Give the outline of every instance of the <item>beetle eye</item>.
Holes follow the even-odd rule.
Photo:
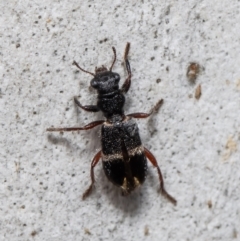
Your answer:
[[[95,88],[98,86],[98,83],[96,79],[92,79],[90,84],[91,84],[92,87]]]

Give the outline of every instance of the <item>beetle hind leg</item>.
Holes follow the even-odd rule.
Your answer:
[[[91,177],[91,183],[87,190],[84,193],[82,197],[83,201],[87,196],[89,196],[93,188],[95,180],[94,173],[94,168],[97,164],[99,161],[101,157],[101,151],[99,151],[94,157],[91,164],[91,169],[90,173]]]
[[[160,184],[160,190],[162,195],[164,196],[171,202],[175,205],[177,204],[177,203],[176,199],[169,194],[165,189],[164,186],[164,182],[161,171],[157,163],[156,159],[153,155],[148,149],[144,147],[144,151],[146,156],[152,164],[153,166],[157,168]]]

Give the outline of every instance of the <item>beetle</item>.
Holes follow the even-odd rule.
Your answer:
[[[128,54],[130,47],[130,43],[127,43],[125,48],[124,61],[128,75],[121,88],[119,88],[119,84],[120,78],[119,74],[112,71],[114,65],[116,60],[116,49],[112,47],[114,58],[111,67],[108,69],[104,66],[95,69],[95,73],[92,73],[80,67],[76,61],[72,62],[76,67],[82,71],[93,76],[93,78],[90,83],[93,88],[98,91],[97,105],[82,105],[76,97],[74,97],[75,104],[82,109],[89,112],[96,112],[101,111],[106,119],[92,122],[82,127],[62,128],[48,128],[47,131],[58,131],[62,132],[67,131],[89,130],[97,126],[101,125],[101,150],[97,152],[92,161],[90,171],[91,181],[90,185],[83,195],[83,200],[91,193],[95,181],[94,172],[94,167],[98,164],[100,159],[102,159],[103,169],[107,177],[112,183],[121,188],[123,195],[128,195],[145,181],[147,173],[147,158],[157,170],[160,184],[160,191],[166,198],[174,204],[178,202],[164,189],[164,183],[162,174],[155,157],[147,148],[142,145],[137,124],[134,119],[143,118],[147,118],[159,109],[163,102],[163,98],[153,107],[149,113],[135,113],[124,115],[125,94],[127,93],[131,85],[131,78],[132,74],[130,64],[128,58]]]

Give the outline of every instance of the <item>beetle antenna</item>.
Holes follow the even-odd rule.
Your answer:
[[[77,66],[77,68],[78,68],[82,71],[91,75],[95,77],[95,74],[92,73],[81,68],[76,61],[73,61],[73,65]]]
[[[112,48],[114,55],[114,59],[112,64],[109,70],[112,71],[112,69],[116,60],[116,51],[115,47],[112,47]]]

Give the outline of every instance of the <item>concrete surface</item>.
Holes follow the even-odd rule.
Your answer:
[[[0,74],[1,78],[0,113],[1,132],[0,141],[0,240],[47,240],[52,241],[69,240],[152,240],[196,241],[211,240],[240,240],[240,154],[239,150],[240,128],[239,122],[240,104],[240,56],[239,52],[240,36],[240,1],[215,0],[167,1],[83,1],[76,0],[48,1],[2,1],[0,5],[3,13],[0,17]],[[119,190],[106,180],[100,164],[96,167],[96,187],[92,195],[85,201],[81,201],[81,195],[90,183],[89,171],[91,160],[99,148],[99,129],[77,133],[46,133],[46,127],[80,126],[101,118],[101,114],[85,113],[74,105],[73,96],[77,95],[83,104],[92,104],[96,102],[96,93],[89,88],[91,76],[78,71],[72,64],[73,59],[89,71],[102,64],[110,66],[113,57],[111,47],[116,46],[118,58],[114,70],[126,79],[126,72],[122,65],[124,48],[127,41],[131,42],[130,58],[133,74],[131,91],[126,95],[126,113],[141,111],[146,112],[162,97],[165,101],[161,111],[149,119],[138,121],[143,144],[155,154],[164,176],[166,188],[179,202],[175,207],[157,192],[159,185],[156,170],[149,164],[149,174],[145,184],[129,197],[122,197]],[[190,62],[198,62],[201,68],[195,83],[190,83],[185,74]],[[202,90],[200,100],[195,99],[195,90],[200,83]]]

